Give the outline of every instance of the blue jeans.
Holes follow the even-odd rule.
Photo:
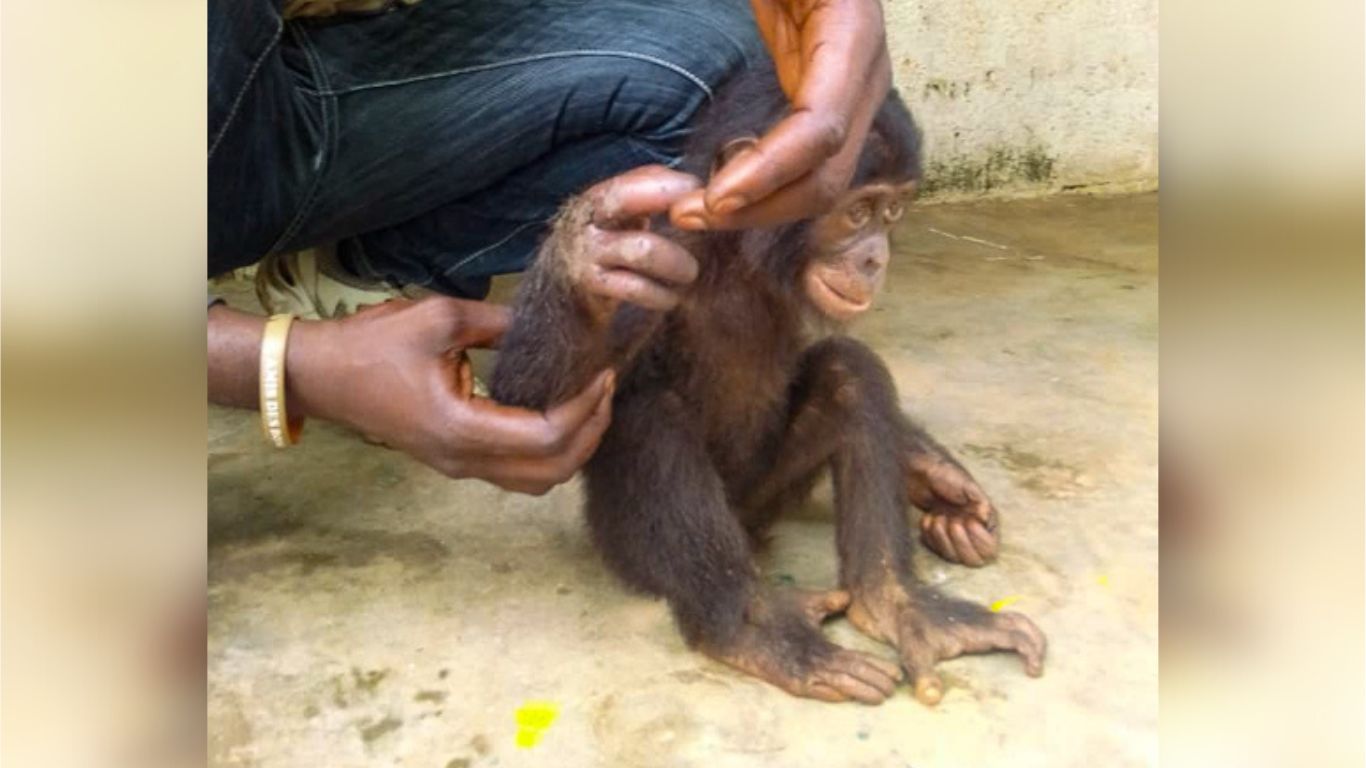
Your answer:
[[[467,297],[485,296],[490,276],[524,269],[548,221],[567,197],[600,180],[647,163],[677,163],[692,117],[726,76],[765,55],[747,4],[741,0],[432,0],[374,16],[283,22],[279,12],[283,0],[211,0],[209,7],[209,274],[256,262],[267,254],[336,241],[342,261],[360,275]]]

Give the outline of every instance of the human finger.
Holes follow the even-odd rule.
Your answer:
[[[442,296],[431,296],[415,302],[405,301],[400,307],[412,307],[415,329],[414,336],[435,351],[443,351],[453,346],[460,349],[489,347],[496,343],[506,330],[511,320],[510,308],[501,305]]]
[[[748,152],[740,154],[709,181],[705,196],[706,209],[715,216],[727,216],[774,195],[843,151],[860,149],[873,117],[889,90],[891,81],[880,7],[864,0],[847,0],[820,5],[797,24],[800,52],[799,81],[794,92],[788,89],[793,113],[778,123]],[[819,195],[806,194],[813,204],[828,203],[849,180],[845,178],[823,178]],[[790,33],[781,24],[769,25],[776,39],[766,41],[770,46],[791,47]],[[762,22],[763,10],[756,4],[756,15]]]
[[[611,418],[611,398],[605,398],[587,421],[583,424],[560,454],[542,458],[486,458],[470,462],[472,473],[506,489],[532,495],[542,495],[553,487],[570,479],[598,448]]]
[[[609,370],[600,374],[579,394],[543,413],[532,410],[502,405],[490,399],[477,397],[460,403],[461,407],[451,418],[450,432],[454,451],[465,456],[493,455],[498,456],[547,457],[563,452],[577,431],[591,418],[602,401],[611,397],[615,373]]]
[[[461,348],[487,348],[494,347],[504,334],[511,323],[511,309],[506,306],[480,301],[462,301],[462,317],[453,337],[455,344]]]

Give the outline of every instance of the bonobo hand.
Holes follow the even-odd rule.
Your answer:
[[[648,230],[648,217],[668,211],[670,205],[701,186],[696,177],[656,165],[638,168],[590,187],[580,202],[570,206],[555,235],[565,239],[560,250],[568,279],[597,300],[595,308],[606,315],[620,302],[629,302],[651,310],[667,311],[677,305],[685,288],[697,277],[698,265],[693,256],[675,242]]]
[[[927,452],[913,452],[908,458],[910,500],[922,513],[920,520],[921,542],[945,560],[978,568],[995,559],[999,547],[998,516],[994,505],[967,471],[950,459]]]
[[[570,478],[593,453],[610,421],[614,382],[611,372],[600,373],[580,394],[544,413],[507,407],[473,394],[473,378],[465,348],[491,346],[502,336],[510,315],[505,307],[434,296],[420,301],[396,300],[368,308],[338,321],[297,322],[291,332],[287,362],[290,412],[345,424],[368,436],[407,453],[451,477],[479,477],[509,490],[539,494]]]
[[[751,0],[756,22],[775,64],[781,85],[792,106],[792,112],[751,147],[734,156],[714,175],[705,191],[690,195],[671,209],[674,224],[685,229],[731,229],[773,225],[825,213],[849,185],[868,130],[891,85],[890,62],[886,46],[881,6],[877,0]]]

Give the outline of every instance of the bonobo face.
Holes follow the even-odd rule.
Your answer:
[[[814,255],[803,274],[803,283],[809,299],[823,315],[838,322],[848,322],[869,309],[883,282],[890,255],[889,231],[902,216],[914,193],[915,182],[901,184],[875,182],[853,189],[842,198],[834,210],[813,222],[811,232]]]

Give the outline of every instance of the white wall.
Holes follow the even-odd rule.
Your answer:
[[[927,192],[940,196],[1056,190],[1066,188],[1155,188],[1158,174],[1158,0],[884,0],[895,82],[925,130]]]

